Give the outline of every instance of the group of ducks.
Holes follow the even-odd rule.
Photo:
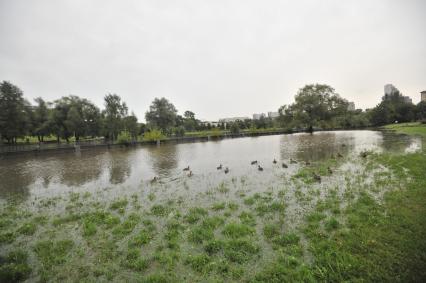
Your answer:
[[[257,160],[253,160],[255,161],[251,161],[251,165],[257,165],[258,172],[259,171],[263,171],[264,169],[258,162]],[[188,166],[184,168],[183,169],[184,172],[187,172],[187,176],[189,177],[193,176],[193,173],[189,166]],[[313,176],[315,180],[321,182],[321,176],[313,172]],[[290,164],[297,164],[298,162],[290,157]],[[224,174],[228,174],[230,170],[229,170],[228,166],[224,168]],[[283,162],[281,165],[282,168],[288,168],[287,164]],[[223,169],[223,165],[221,163],[217,168],[217,170],[221,170]],[[158,179],[159,178],[155,176],[151,181],[152,183],[157,181]],[[328,166],[328,173],[331,174],[333,173],[332,169]],[[276,159],[274,158],[272,162],[273,164],[277,164],[278,163]],[[306,161],[305,164],[307,166],[311,165],[310,161]],[[336,155],[339,157],[344,157],[339,153]]]

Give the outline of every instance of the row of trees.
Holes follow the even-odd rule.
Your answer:
[[[116,94],[109,94],[104,97],[104,110],[100,109],[89,100],[73,95],[66,96],[52,102],[47,102],[42,98],[35,98],[35,106],[24,98],[23,90],[7,81],[3,81],[0,85],[0,141],[4,140],[8,143],[16,143],[18,138],[31,136],[36,137],[41,142],[45,141],[45,137],[53,135],[58,142],[62,139],[68,142],[73,137],[77,142],[82,137],[103,137],[114,142],[123,133],[131,139],[135,139],[146,131],[157,129],[166,134],[184,135],[185,131],[197,131],[206,129],[210,127],[200,122],[192,111],[185,111],[183,115],[179,115],[174,105],[164,98],[155,98],[145,116],[147,124],[139,123],[137,118],[133,113],[129,114],[127,104]]]
[[[361,109],[353,110],[349,110],[349,102],[338,95],[333,88],[327,85],[319,84],[310,84],[300,89],[295,97],[295,102],[290,105],[283,105],[279,110],[280,116],[278,118],[281,126],[292,129],[297,128],[311,131],[315,128],[329,129],[342,128],[358,128],[370,126],[379,126],[397,122],[407,122],[426,119],[426,102],[421,102],[415,105],[410,102],[405,101],[401,93],[396,91],[374,108],[363,111]]]
[[[117,139],[120,133],[125,132],[130,139],[136,139],[139,134],[156,129],[167,135],[183,136],[187,131],[199,131],[211,129],[211,125],[203,123],[197,119],[192,111],[186,111],[180,116],[175,106],[165,98],[155,98],[145,116],[147,124],[139,123],[136,116],[128,111],[126,103],[117,94],[109,94],[104,97],[104,110],[100,109],[89,100],[72,95],[61,98],[52,102],[47,102],[41,98],[36,98],[34,106],[26,100],[21,89],[7,81],[3,81],[0,85],[0,141],[5,140],[9,143],[16,143],[18,138],[26,136],[34,136],[41,142],[45,140],[46,136],[54,135],[59,143],[61,138],[68,142],[73,136],[77,141],[82,137],[103,137],[113,141]],[[349,110],[349,102],[338,95],[331,86],[319,84],[309,84],[300,89],[296,95],[294,104],[280,106],[278,119],[263,118],[256,120],[251,119],[218,125],[222,129],[228,128],[233,132],[238,132],[242,129],[254,129],[278,127],[292,129],[305,129],[312,131],[316,128],[328,129],[337,128],[357,128],[371,126],[378,126],[396,122],[405,122],[417,120],[426,120],[426,102],[420,102],[417,106],[405,101],[400,93],[396,91],[374,108],[366,111],[359,110]]]

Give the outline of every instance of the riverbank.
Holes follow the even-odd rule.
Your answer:
[[[247,161],[242,165],[252,169],[245,174],[236,174],[234,167],[227,175],[213,167],[212,175],[196,172],[191,178],[184,174],[176,180],[144,181],[134,188],[123,180],[116,187],[106,186],[96,182],[89,188],[71,187],[71,191],[61,194],[57,190],[32,197],[30,192],[23,199],[12,195],[0,204],[0,282],[22,281],[129,282],[335,282],[422,282],[426,277],[426,222],[426,179],[424,175],[426,168],[426,152],[381,154],[367,151],[355,154],[348,151],[351,146],[338,144],[339,155],[332,151],[326,159],[293,164],[287,159],[279,160],[279,164],[262,164],[265,169],[261,172]],[[117,167],[111,174],[120,173]],[[111,160],[111,165],[122,160]],[[282,167],[281,162],[285,162],[288,168]],[[217,165],[215,159],[209,167]]]
[[[403,134],[419,136],[426,137],[426,124],[423,124],[419,122],[414,122],[416,123],[407,123],[393,124],[387,125],[383,127],[384,129],[394,131],[394,132]]]
[[[174,136],[170,137],[165,136],[157,140],[148,140],[140,139],[127,143],[114,143],[98,139],[74,143],[75,142],[63,143],[21,143],[14,145],[0,145],[0,156],[10,156],[22,154],[31,154],[56,153],[70,152],[100,148],[104,148],[121,147],[167,143],[194,142],[216,140],[231,138],[251,137],[262,136],[300,133],[307,132],[303,129],[278,129],[275,128],[271,129],[245,130],[238,133],[232,133],[228,131],[213,131],[191,132],[187,133],[185,136],[179,137]],[[357,130],[355,129],[316,129],[315,132],[328,131],[334,131]],[[363,128],[360,130],[365,130],[369,128]]]

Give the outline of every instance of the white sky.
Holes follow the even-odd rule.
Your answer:
[[[102,108],[104,95],[111,92],[119,94],[142,121],[153,98],[164,96],[174,103],[180,113],[190,109],[201,119],[215,120],[222,117],[247,116],[261,112],[276,111],[281,105],[291,103],[298,89],[309,83],[325,83],[334,87],[339,94],[362,108],[374,107],[382,97],[384,84],[392,83],[416,103],[420,100],[420,91],[426,89],[426,0],[355,0],[279,1],[219,0],[167,1],[163,0],[141,1],[72,0],[68,1],[50,0],[0,0],[0,80],[8,80],[20,87],[28,100],[41,96],[47,100],[53,100],[72,93],[87,98]]]

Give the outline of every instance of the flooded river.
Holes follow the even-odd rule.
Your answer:
[[[302,162],[310,162],[321,161],[339,153],[346,157],[357,156],[363,150],[401,152],[419,150],[422,146],[422,139],[376,131],[336,131],[334,132],[319,132],[312,134],[295,134],[227,139],[216,141],[158,145],[129,148],[120,148],[109,150],[87,150],[79,154],[71,153],[36,156],[32,155],[0,159],[0,198],[6,198],[12,194],[18,194],[26,198],[30,196],[52,196],[71,191],[94,191],[107,188],[133,191],[152,184],[151,180],[156,176],[159,183],[177,187],[183,183],[189,183],[194,190],[202,191],[221,182],[237,177],[244,177],[257,186],[262,179],[271,179],[272,175],[281,174],[281,162],[289,163],[290,158]],[[255,159],[265,170],[261,172],[249,163]],[[194,175],[189,179],[183,169],[189,165]],[[219,164],[229,168],[229,173],[225,174],[222,170],[217,170]],[[286,172],[293,172],[299,167],[291,166]],[[273,164],[273,159],[277,159],[277,164]]]

